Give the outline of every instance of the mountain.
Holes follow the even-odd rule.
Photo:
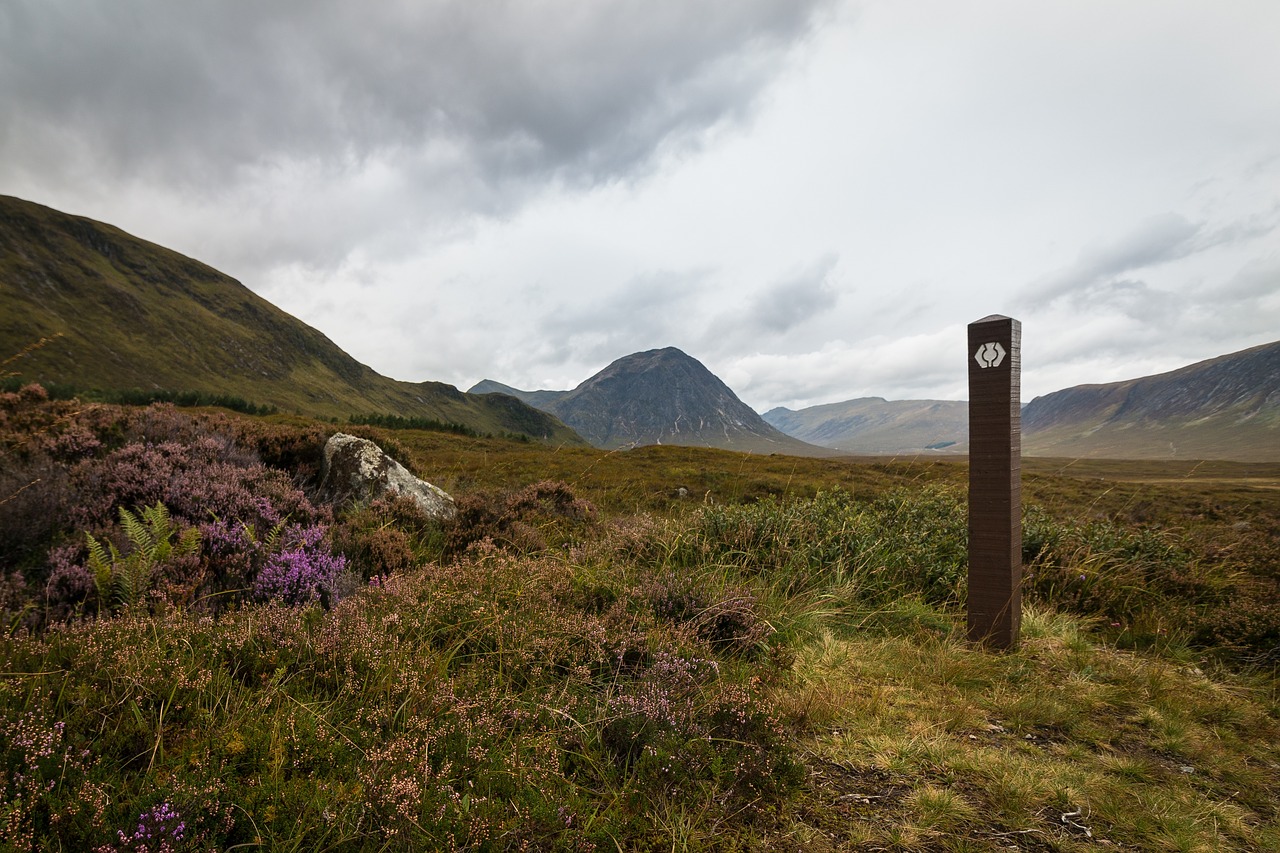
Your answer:
[[[1137,459],[1176,458],[1251,461],[1280,461],[1280,341],[1193,364],[1167,373],[1110,384],[1078,386],[1036,398],[1023,408],[1024,452],[1030,455],[1107,457]]]
[[[529,405],[549,412],[553,403],[570,392],[546,390],[525,391],[514,388],[495,381],[485,379],[468,389],[467,393],[480,395],[491,394],[505,394],[516,398]]]
[[[781,453],[793,455],[831,455],[831,451],[791,438],[768,424],[701,363],[676,348],[667,347],[621,357],[570,391],[523,392],[488,379],[472,387],[471,393],[508,394],[552,413],[597,447],[618,448],[657,444],[712,447],[758,453]]]
[[[202,263],[104,224],[8,196],[0,196],[0,361],[47,337],[58,337],[6,366],[21,380],[68,386],[83,391],[190,391],[229,396],[323,417],[382,414],[459,424],[483,432],[515,432],[559,442],[583,443],[572,431],[546,413],[506,397],[467,395],[442,382],[401,382],[382,376],[349,356],[323,334],[270,304],[235,280]]]
[[[1040,397],[1023,406],[1023,455],[1140,459],[1184,458],[1247,461],[1280,461],[1280,342],[1276,342],[1188,366],[1165,374],[1102,385],[1081,385]],[[782,407],[766,412],[763,419],[794,438],[853,454],[967,453],[968,419],[967,402],[923,401],[888,401],[878,398],[863,398],[793,411]]]
[[[807,442],[853,454],[871,455],[936,453],[963,454],[968,450],[968,406],[966,402],[925,400],[887,401],[883,398],[873,397],[810,407],[796,411],[781,407],[763,413],[764,420],[784,433]]]

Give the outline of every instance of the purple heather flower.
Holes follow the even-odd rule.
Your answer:
[[[331,554],[320,546],[327,530],[319,524],[309,527],[294,525],[287,530],[285,549],[271,556],[259,573],[254,586],[254,593],[258,598],[296,604],[332,599],[336,595],[338,579],[345,567],[345,557]]]
[[[171,851],[175,849],[172,842],[180,842],[184,838],[186,826],[178,812],[166,801],[141,813],[136,829],[130,836],[121,831],[117,832],[122,851]],[[151,843],[154,839],[159,841],[159,847],[154,847]]]

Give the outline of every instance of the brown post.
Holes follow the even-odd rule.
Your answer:
[[[999,649],[1013,648],[1019,643],[1021,615],[1020,372],[1021,327],[1018,320],[994,314],[968,325],[969,429],[968,639]]]

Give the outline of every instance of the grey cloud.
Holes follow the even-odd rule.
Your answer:
[[[1150,217],[1137,225],[1133,230],[1109,243],[1086,247],[1071,267],[1029,288],[1022,301],[1025,306],[1050,303],[1065,298],[1078,302],[1083,301],[1122,304],[1142,284],[1118,277],[1140,270],[1179,260],[1216,247],[1242,243],[1265,237],[1277,230],[1277,210],[1213,228],[1204,223],[1193,223],[1177,213],[1167,213]]]
[[[1193,250],[1195,237],[1201,232],[1203,226],[1194,224],[1177,213],[1167,213],[1147,218],[1132,231],[1112,243],[1090,248],[1081,253],[1078,271],[1096,277],[1117,274],[1184,257]]]
[[[1266,303],[1280,288],[1280,266],[1274,256],[1250,261],[1233,276],[1171,284],[1167,274],[1154,268],[1221,247],[1255,245],[1278,230],[1274,209],[1213,227],[1171,213],[1149,219],[1115,241],[1081,251],[1077,264],[1029,289],[1021,305],[1030,314],[1051,317],[1050,325],[1071,327],[1072,333],[1047,345],[1045,356],[1068,362],[1104,358],[1119,361],[1135,359],[1139,353],[1197,351],[1212,352],[1210,341],[1249,339],[1273,331],[1275,306]],[[1165,286],[1155,286],[1149,281],[1162,281]]]
[[[1226,339],[1246,337],[1262,340],[1274,340],[1276,336],[1276,321],[1280,306],[1280,255],[1274,254],[1266,257],[1254,259],[1247,263],[1232,277],[1218,286],[1205,287],[1193,294],[1195,323],[1189,325],[1183,334],[1204,336],[1215,339]]]
[[[427,245],[465,235],[480,218],[504,218],[555,187],[580,188],[647,176],[668,152],[696,148],[710,138],[707,132],[753,114],[761,95],[837,0],[685,0],[581,2],[577,0],[448,0],[363,3],[346,0],[220,0],[214,3],[126,0],[91,5],[75,0],[6,0],[0,10],[0,187],[48,204],[70,198],[92,202],[74,213],[131,208],[135,228],[254,284],[282,266],[301,263],[316,273],[337,270],[355,247],[383,259],[411,256]]]
[[[1234,276],[1203,282],[1178,292],[1155,288],[1140,280],[1120,279],[1096,283],[1068,302],[1028,318],[1024,329],[1042,327],[1048,334],[1024,338],[1024,355],[1060,371],[1066,365],[1092,365],[1100,360],[1117,366],[1163,358],[1168,368],[1275,339],[1276,313],[1280,306],[1280,257],[1273,255],[1248,261]],[[1123,374],[1091,378],[1086,381],[1107,381],[1127,377]]]
[[[621,287],[577,301],[550,306],[529,328],[528,340],[523,343],[523,352],[535,351],[543,365],[577,365],[583,378],[621,356],[637,351],[670,345],[680,347],[700,359],[731,351],[741,342],[765,334],[777,337],[835,305],[838,297],[829,278],[839,258],[831,254],[756,294],[746,294],[736,310],[723,296],[712,296],[719,273],[712,269],[660,270],[633,277]],[[721,306],[731,306],[718,314],[712,313]]]
[[[937,331],[905,338],[869,337],[856,341],[832,341],[815,350],[788,355],[763,354],[737,359],[750,378],[735,389],[744,399],[786,401],[794,407],[867,396],[883,396],[889,399],[953,398],[964,386],[963,327],[948,327]],[[939,358],[939,352],[958,354],[955,358]]]
[[[1253,300],[1268,297],[1275,298],[1280,292],[1280,255],[1273,255],[1269,257],[1253,259],[1228,280],[1220,291],[1221,295],[1235,299]]]
[[[1280,203],[1273,203],[1270,209],[1227,224],[1211,231],[1202,231],[1197,241],[1197,250],[1205,249],[1221,245],[1229,245],[1267,237],[1280,230]]]
[[[688,271],[659,271],[635,277],[615,292],[597,295],[583,305],[558,305],[544,315],[534,327],[533,341],[556,341],[553,363],[597,364],[598,369],[614,359],[636,351],[670,345],[680,346],[686,320],[697,313],[691,304],[710,273],[692,269]]]
[[[1086,247],[1072,267],[1032,287],[1024,298],[1026,303],[1044,303],[1067,297],[1081,298],[1082,294],[1092,293],[1109,278],[1156,264],[1184,257],[1195,249],[1195,236],[1201,233],[1203,226],[1194,224],[1174,212],[1148,218],[1129,233],[1109,243]]]
[[[780,334],[784,333],[819,313],[835,306],[838,296],[828,279],[838,260],[836,256],[830,255],[823,258],[799,274],[775,285],[756,295],[747,311],[747,324],[751,329]]]
[[[1158,323],[1179,313],[1183,308],[1180,298],[1175,294],[1151,286],[1143,280],[1124,278],[1097,283],[1079,294],[1080,298],[1088,300],[1095,313],[1108,313],[1121,314],[1146,323]]]
[[[554,174],[570,182],[608,181],[643,167],[663,144],[685,142],[715,123],[744,114],[797,39],[804,37],[830,0],[745,0],[741,2],[520,2],[353,3],[340,0],[232,0],[211,4],[135,0],[90,5],[67,0],[16,0],[0,8],[0,88],[9,128],[0,139],[0,160],[65,154],[87,140],[96,168],[203,186],[242,179],[245,167],[270,169],[286,161],[315,162],[343,171],[371,157],[390,157],[432,146],[450,168],[473,169],[483,183]]]
[[[743,294],[735,301],[722,300],[717,306],[718,310],[698,331],[700,351],[708,353],[724,353],[758,345],[764,337],[776,342],[788,333],[835,307],[840,295],[830,279],[839,259],[838,255],[830,254],[821,257],[808,266],[757,292]],[[800,346],[809,347],[814,342],[805,340]]]

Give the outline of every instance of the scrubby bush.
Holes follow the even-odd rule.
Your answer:
[[[569,544],[569,532],[581,529],[595,521],[598,513],[590,503],[576,496],[571,488],[563,482],[542,481],[519,489],[495,493],[479,492],[457,498],[457,516],[445,539],[444,550],[446,556],[460,555],[473,545],[486,540],[525,553],[546,549],[549,544]]]
[[[109,796],[103,786],[89,778],[97,759],[69,738],[65,721],[52,721],[47,706],[30,711],[16,710],[12,702],[0,702],[0,849],[15,851],[45,849],[44,840],[51,838],[72,836],[85,831],[103,832]]]
[[[99,459],[88,460],[72,469],[72,482],[80,499],[71,514],[75,525],[87,529],[103,524],[120,507],[163,502],[178,517],[198,524],[213,518],[270,523],[287,516],[299,521],[313,520],[320,513],[285,473],[262,465],[254,455],[221,436],[202,436],[185,443],[170,440],[159,444],[129,443]]]
[[[356,566],[364,578],[384,577],[407,570],[424,562],[438,559],[443,555],[444,525],[439,520],[429,517],[411,497],[398,496],[376,500],[348,511],[332,529],[334,550],[344,555],[350,565]]]
[[[66,526],[66,516],[75,499],[67,467],[91,455],[102,445],[94,433],[79,420],[83,411],[73,402],[50,402],[41,386],[29,385],[16,392],[0,393],[0,565],[25,572],[40,563],[51,542]]]
[[[766,642],[774,630],[763,614],[763,608],[756,595],[747,586],[717,583],[713,576],[699,577],[686,572],[663,571],[645,585],[643,591],[650,601],[656,616],[691,629],[700,638],[722,653],[754,659],[764,652]]]
[[[1031,506],[1024,513],[1024,587],[1031,598],[1096,620],[1102,629],[1122,643],[1141,647],[1187,644],[1213,649],[1235,660],[1270,665],[1280,660],[1280,608],[1275,604],[1280,585],[1267,567],[1268,542],[1241,537],[1239,550],[1214,548],[1209,554],[1195,549],[1193,535],[1166,527],[1142,527],[1099,518],[1085,523],[1056,520],[1039,507]]]

